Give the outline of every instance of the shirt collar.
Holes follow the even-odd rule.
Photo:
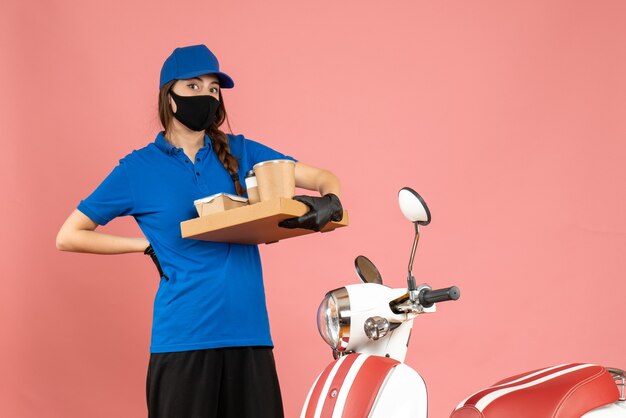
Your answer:
[[[182,148],[178,148],[174,146],[165,138],[164,131],[162,131],[157,134],[155,141],[155,145],[165,153],[169,155],[176,153],[180,149],[182,153]],[[210,147],[211,143],[209,136],[205,133],[204,140],[204,147]]]

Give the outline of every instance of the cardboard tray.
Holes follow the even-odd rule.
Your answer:
[[[308,207],[302,203],[288,198],[279,198],[262,202],[196,218],[180,223],[182,238],[187,238],[211,241],[245,244],[273,243],[283,239],[314,233],[315,231],[298,228],[290,229],[279,227],[278,223],[285,219],[302,216],[308,211]],[[348,213],[344,210],[342,221],[336,222],[329,222],[321,232],[328,232],[348,225]]]

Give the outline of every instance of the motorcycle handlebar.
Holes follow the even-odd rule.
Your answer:
[[[450,287],[442,289],[432,290],[425,289],[420,292],[418,297],[420,303],[423,307],[427,308],[431,307],[434,303],[446,301],[459,299],[460,295],[460,289],[455,286]]]

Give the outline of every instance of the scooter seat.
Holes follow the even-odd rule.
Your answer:
[[[617,387],[607,369],[599,365],[575,363],[546,368],[511,377],[473,394],[458,405],[449,418],[571,418],[578,417],[598,407],[616,402],[620,396]]]

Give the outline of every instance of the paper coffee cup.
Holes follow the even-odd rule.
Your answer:
[[[271,160],[262,162],[257,164],[253,167],[256,177],[258,190],[260,201],[266,201],[278,198],[292,198],[295,193],[295,162],[291,160],[279,159],[281,160]]]
[[[258,203],[260,201],[259,196],[256,175],[246,176],[245,181],[249,203],[252,204]]]

